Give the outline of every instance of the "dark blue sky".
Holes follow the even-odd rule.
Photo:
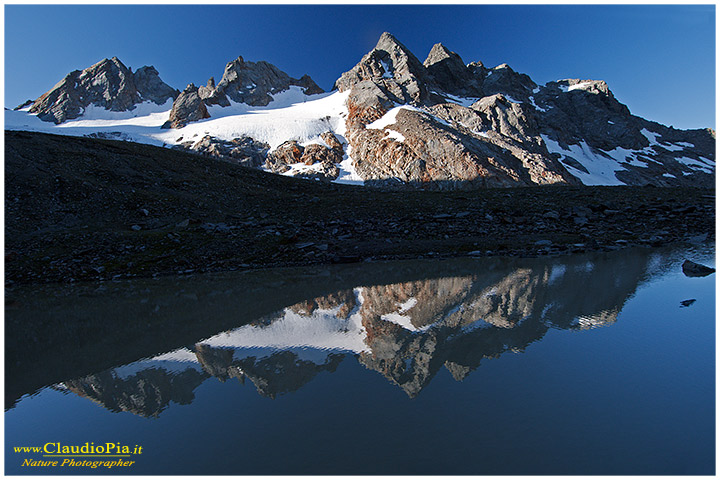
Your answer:
[[[36,98],[74,69],[82,69],[106,57],[116,56],[133,69],[154,64],[165,82],[181,90],[187,83],[204,84],[211,75],[219,81],[226,63],[240,55],[250,61],[267,60],[296,78],[307,72],[323,89],[330,89],[336,77],[356,64],[375,44],[382,31],[390,31],[423,61],[433,44],[440,41],[468,62],[479,60],[489,67],[504,63],[542,83],[562,78],[601,79],[607,81],[614,94],[635,114],[679,128],[715,127],[715,6],[631,5],[560,5],[368,6],[263,5],[181,6],[119,5],[88,6],[6,5],[5,10],[5,106],[13,107],[27,99]]]

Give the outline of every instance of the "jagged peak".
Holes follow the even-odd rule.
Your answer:
[[[226,64],[225,71],[229,70],[235,67],[236,66],[241,66],[245,64],[244,58],[242,56],[238,56],[237,58],[232,60]]]
[[[426,67],[433,64],[448,58],[458,59],[461,63],[462,61],[460,57],[457,53],[451,51],[441,43],[436,43],[431,49],[424,63]]]
[[[127,68],[117,56],[110,57],[110,59],[106,58],[96,63],[87,69],[85,70],[90,70],[105,66],[111,64],[115,65],[122,68],[127,69]]]
[[[410,50],[395,37],[388,32],[384,32],[380,37],[373,51],[385,51],[391,53],[401,52],[407,56],[415,58]]]
[[[374,49],[384,49],[383,47],[394,45],[402,46],[395,36],[388,32],[383,32],[379,38],[377,43]]]
[[[146,72],[155,74],[159,74],[158,70],[153,66],[151,65],[147,65],[137,69],[136,74],[139,72]]]

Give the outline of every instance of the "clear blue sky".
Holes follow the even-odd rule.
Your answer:
[[[189,83],[204,84],[211,75],[219,82],[226,63],[240,55],[249,61],[267,60],[296,78],[307,72],[320,86],[328,91],[337,77],[357,63],[364,54],[372,48],[383,31],[391,32],[423,61],[433,44],[440,41],[468,62],[479,60],[489,67],[504,63],[542,83],[562,78],[600,79],[607,81],[612,91],[634,114],[679,128],[715,127],[715,6],[632,5],[566,5],[364,6],[270,5],[256,6],[98,5],[5,5],[5,106],[10,107],[41,95],[72,70],[85,68],[104,58],[116,56],[132,69],[154,64],[164,81],[179,90]]]

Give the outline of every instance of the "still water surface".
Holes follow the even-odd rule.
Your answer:
[[[400,262],[37,288],[9,292],[6,313],[6,474],[714,474],[715,453],[715,277],[685,278],[679,266],[685,258],[714,266],[714,252],[709,246],[684,250],[635,250],[541,259],[491,259]],[[43,446],[49,442],[71,445],[113,443],[143,448],[127,468],[21,467],[25,458],[42,459],[42,454],[14,453],[13,446]]]

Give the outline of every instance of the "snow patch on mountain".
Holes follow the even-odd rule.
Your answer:
[[[353,160],[346,154],[342,162],[338,166],[340,171],[338,176],[334,183],[357,185],[363,185],[364,181],[358,174],[353,165]]]
[[[595,83],[593,82],[582,82],[568,87],[566,87],[565,91],[567,92],[575,90],[584,90],[593,85]]]
[[[616,151],[606,152],[594,151],[584,141],[574,145],[568,145],[568,149],[562,148],[559,143],[551,139],[545,135],[541,135],[550,153],[557,153],[561,155],[560,160],[570,173],[577,177],[586,185],[625,185],[615,175],[616,171],[624,170],[624,167],[619,163],[619,159],[613,158],[612,153]],[[566,157],[570,157],[580,163],[587,171],[583,171],[564,161]],[[626,160],[623,157],[621,161]]]
[[[387,112],[380,118],[371,123],[366,125],[366,129],[376,129],[381,130],[397,122],[396,117],[400,110],[404,109],[412,111],[416,111],[423,112],[419,108],[408,105],[402,105],[394,107]]]
[[[693,169],[698,169],[711,174],[714,172],[715,163],[701,156],[699,160],[686,157],[680,157],[675,160]]]
[[[461,97],[445,93],[443,96],[451,101],[451,102],[461,106],[469,108],[469,107],[480,99],[476,97]]]
[[[131,110],[118,112],[108,110],[103,107],[92,104],[85,107],[84,111],[81,117],[64,122],[60,127],[83,127],[121,125],[125,124],[130,125],[155,126],[157,121],[163,117],[166,122],[174,100],[170,98],[163,104],[159,105],[149,101],[138,104]]]

